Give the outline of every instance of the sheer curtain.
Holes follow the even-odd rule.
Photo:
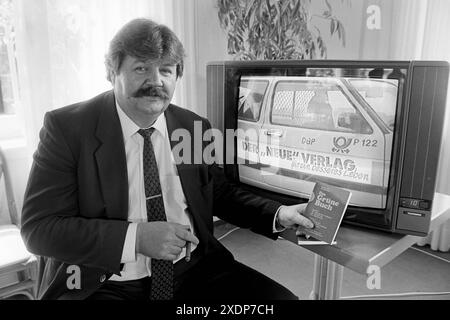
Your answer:
[[[38,132],[42,125],[44,113],[47,111],[90,98],[112,87],[105,77],[104,57],[110,40],[120,27],[133,18],[148,17],[171,28],[179,35],[182,42],[186,43],[190,36],[188,26],[193,24],[188,12],[183,12],[184,5],[175,0],[41,0],[15,0],[17,43],[17,57],[19,73],[21,107],[19,112],[26,125],[27,142],[31,153],[35,150],[38,140]],[[186,85],[187,80],[182,80],[175,94],[174,102],[182,105],[189,99],[193,84]],[[196,55],[188,52],[188,57]]]

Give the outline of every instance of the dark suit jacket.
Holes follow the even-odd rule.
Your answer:
[[[114,94],[111,90],[88,101],[55,110],[46,114],[38,148],[34,155],[34,159],[25,196],[22,217],[22,236],[29,251],[39,256],[38,297],[42,299],[56,299],[62,297],[72,299],[83,299],[93,293],[111,274],[120,274],[122,252],[128,225],[128,185],[125,150],[120,122],[116,111]],[[197,165],[183,164],[177,166],[182,186],[201,244],[201,255],[216,254],[232,256],[213,236],[213,215],[236,225],[250,228],[254,231],[275,239],[272,229],[274,215],[280,204],[252,195],[227,182],[219,166],[202,163]],[[170,105],[165,113],[169,135],[177,128],[183,128],[194,134],[194,121],[201,121],[203,131],[210,127],[208,121],[185,109]],[[72,265],[80,266],[81,274],[81,290],[68,290],[66,283],[71,274],[66,269]],[[203,141],[203,149],[208,144]],[[172,142],[172,147],[178,142]]]

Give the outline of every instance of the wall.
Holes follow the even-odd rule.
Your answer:
[[[220,28],[216,4],[217,0],[195,0],[195,22],[197,55],[196,62],[196,75],[197,87],[196,91],[198,107],[198,113],[203,116],[206,116],[206,69],[207,63],[213,61],[229,60],[233,58],[227,54],[227,41],[225,32]]]

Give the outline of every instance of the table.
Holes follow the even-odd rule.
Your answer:
[[[418,242],[422,237],[407,235],[393,234],[386,232],[360,227],[345,225],[341,225],[336,238],[337,244],[332,246],[330,245],[304,245],[303,247],[315,253],[315,259],[313,289],[309,298],[316,300],[322,300],[339,299],[341,290],[344,268],[348,268],[361,274],[367,275],[368,267],[375,266],[381,268],[393,260],[411,246]],[[444,194],[436,193],[435,195],[430,226],[430,232],[436,229],[443,223],[450,219],[450,196]],[[296,243],[295,233],[288,233],[282,236]]]

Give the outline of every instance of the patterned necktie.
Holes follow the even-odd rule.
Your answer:
[[[152,143],[151,140],[151,136],[154,132],[154,128],[142,130],[137,131],[144,139],[143,161],[144,169],[144,177],[147,213],[148,221],[167,221],[166,217],[163,200],[157,165]],[[168,260],[163,260],[151,259],[151,287],[150,300],[170,300],[173,296],[173,262]]]

